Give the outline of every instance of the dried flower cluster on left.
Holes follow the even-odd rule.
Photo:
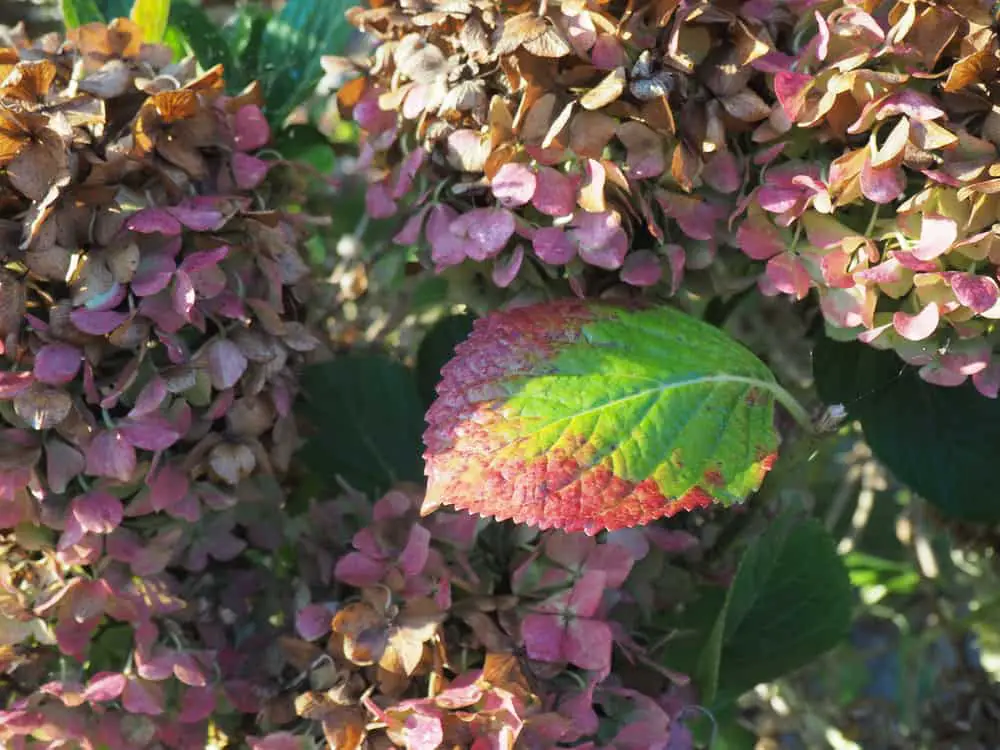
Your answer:
[[[86,738],[112,748],[140,747],[160,730],[160,740],[183,748],[185,727],[197,727],[215,705],[214,668],[202,652],[182,649],[184,635],[159,619],[183,608],[167,566],[201,570],[209,557],[230,560],[247,545],[234,528],[243,479],[285,471],[297,438],[291,408],[296,389],[294,364],[318,343],[296,319],[307,269],[297,251],[298,238],[262,198],[269,164],[254,154],[271,139],[255,85],[235,97],[225,95],[221,67],[197,76],[194,60],[172,63],[171,49],[143,43],[137,25],[123,19],[75,28],[65,40],[52,35],[34,41],[15,30],[16,47],[0,49],[0,514],[4,553],[0,581],[3,616],[0,644],[9,651],[28,644],[64,664],[93,663],[97,633],[118,622],[129,632],[128,660],[96,675],[77,670],[0,714],[0,737]],[[164,715],[170,704],[180,712],[159,730],[150,717]],[[125,713],[106,712],[101,705],[121,697]]]

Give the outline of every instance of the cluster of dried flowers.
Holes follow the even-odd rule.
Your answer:
[[[289,690],[272,705],[287,704],[275,714],[298,715],[315,723],[333,748],[404,748],[408,750],[571,747],[616,750],[692,747],[690,734],[678,718],[693,697],[684,686],[686,680],[661,668],[624,628],[629,607],[647,613],[677,605],[661,587],[655,595],[638,581],[655,576],[672,557],[698,555],[698,541],[686,532],[652,528],[617,532],[603,542],[581,535],[518,529],[498,546],[498,535],[513,527],[489,526],[472,515],[446,512],[420,519],[421,493],[401,489],[389,493],[375,504],[370,521],[353,536],[352,549],[335,563],[332,576],[342,591],[337,603],[315,602],[297,611],[296,636],[283,638],[279,647],[298,674],[299,690]],[[630,678],[625,670],[610,672],[614,649],[635,666]],[[286,731],[268,738],[284,737],[288,749],[299,747],[300,736]],[[510,559],[497,559],[496,549],[514,553]],[[317,590],[329,590],[329,583],[316,579]]]
[[[207,717],[221,704],[246,710],[238,665],[219,656],[207,622],[192,610],[205,594],[168,571],[203,572],[208,561],[228,561],[269,534],[259,509],[245,510],[263,479],[286,469],[297,441],[291,409],[297,386],[292,368],[318,343],[296,320],[298,286],[307,273],[291,229],[259,196],[269,165],[254,154],[271,138],[255,88],[227,97],[220,68],[196,77],[194,60],[173,63],[170,48],[142,43],[138,26],[123,19],[74,29],[66,40],[51,36],[32,41],[15,28],[14,47],[0,49],[0,541],[0,646],[7,675],[0,726],[3,747],[202,747]],[[56,674],[62,678],[33,686],[32,677]]]
[[[736,263],[733,249],[767,265],[758,282],[762,292],[803,299],[815,288],[831,334],[895,350],[929,382],[953,387],[971,378],[980,392],[994,398],[1000,388],[1000,363],[993,351],[995,321],[1000,315],[997,238],[1000,123],[997,113],[998,42],[988,4],[961,2],[810,2],[806,0],[599,2],[494,3],[489,0],[404,1],[354,9],[352,21],[381,40],[373,56],[339,92],[338,101],[366,135],[362,164],[372,175],[367,207],[374,218],[405,212],[397,243],[427,245],[437,270],[469,260],[490,261],[495,284],[541,284],[565,277],[578,295],[601,292],[611,270],[627,285],[676,294],[687,269],[711,268],[715,292],[725,291],[720,278],[759,273]]]

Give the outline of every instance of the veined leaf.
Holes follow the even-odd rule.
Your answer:
[[[702,649],[696,675],[700,698],[707,704],[725,705],[758,683],[772,680],[807,663],[835,646],[849,630],[852,605],[852,591],[847,570],[838,555],[833,539],[816,519],[803,520],[787,512],[775,520],[745,551],[710,634]]]
[[[199,64],[206,70],[218,64],[223,66],[229,88],[234,89],[231,77],[239,76],[239,70],[227,41],[202,8],[187,0],[175,0],[170,7],[169,25],[180,33],[197,58]]]
[[[104,22],[105,18],[95,0],[61,0],[60,5],[61,13],[66,27],[70,29],[94,22]]]
[[[496,313],[475,322],[472,336],[456,348],[456,357],[444,367],[437,400],[428,412],[425,438],[428,485],[425,513],[442,504],[518,522],[590,533],[642,524],[663,516],[713,503],[731,504],[758,488],[776,456],[777,437],[773,422],[775,397],[789,398],[767,368],[749,351],[717,329],[671,308],[633,309],[568,300]]]
[[[170,13],[170,0],[135,0],[130,15],[131,19],[142,29],[144,41],[148,43],[161,43],[165,34]]]
[[[259,77],[263,87],[268,117],[274,126],[283,124],[289,113],[309,97],[322,76],[321,57],[339,52],[350,37],[353,27],[346,21],[345,12],[353,3],[346,0],[288,0],[279,13],[271,18],[264,29],[260,44]]]

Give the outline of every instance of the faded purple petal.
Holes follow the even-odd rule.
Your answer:
[[[79,372],[83,356],[79,349],[71,345],[59,343],[44,345],[36,354],[33,369],[36,378],[41,382],[53,385],[61,385],[72,381]]]
[[[532,203],[537,210],[544,214],[555,217],[567,216],[573,212],[576,206],[577,188],[574,180],[551,167],[542,166],[538,168],[537,179],[537,186],[532,198]]]
[[[154,376],[142,389],[138,395],[135,404],[127,417],[135,419],[157,411],[168,394],[167,383],[158,376]]]
[[[181,223],[166,210],[157,208],[158,209],[144,209],[132,215],[128,220],[126,225],[128,229],[143,234],[158,233],[170,236],[179,235],[182,231]]]
[[[70,319],[74,326],[82,332],[94,335],[105,335],[112,332],[129,319],[129,313],[90,310],[82,308],[75,308],[70,315]]]
[[[622,281],[633,286],[642,287],[655,285],[661,279],[663,271],[659,258],[650,250],[639,250],[628,255],[620,272],[620,277]]]
[[[122,693],[126,684],[126,678],[123,674],[110,672],[100,672],[92,677],[89,681],[83,694],[84,699],[89,702],[104,702],[117,699]]]
[[[503,207],[512,208],[524,205],[532,199],[536,191],[537,181],[534,171],[526,165],[518,162],[508,162],[499,169],[491,181],[491,188],[494,195]]]
[[[259,186],[266,176],[270,166],[268,162],[253,156],[237,152],[232,155],[232,168],[233,176],[237,186],[242,190],[252,190]]]
[[[220,230],[225,224],[227,219],[221,211],[211,207],[199,207],[188,204],[182,204],[166,209],[169,213],[183,225],[189,229],[199,232],[206,232]]]
[[[159,715],[163,713],[165,701],[163,692],[159,685],[132,676],[128,678],[122,694],[122,704],[127,712],[134,714]]]
[[[471,241],[466,248],[466,255],[474,260],[482,261],[497,255],[506,245],[514,233],[515,221],[513,214],[503,208],[481,208],[472,210],[459,216],[450,226],[451,233],[460,238],[465,236]]]
[[[266,145],[270,139],[270,129],[266,118],[260,108],[255,105],[246,105],[238,111],[233,119],[234,143],[237,149],[244,152],[258,149]]]
[[[310,641],[316,641],[330,632],[333,613],[328,606],[320,604],[312,604],[300,609],[296,615],[296,631],[301,638]]]
[[[223,390],[231,388],[237,383],[247,369],[248,361],[235,343],[227,339],[218,339],[209,345],[207,353],[208,369],[213,387],[217,390]]]
[[[505,288],[509,286],[517,276],[523,262],[524,256],[524,250],[523,246],[519,244],[515,248],[512,253],[500,257],[495,260],[492,275],[492,279],[495,285],[500,288]]]
[[[535,252],[542,261],[554,265],[561,265],[567,263],[576,256],[576,246],[570,238],[560,227],[546,227],[536,230],[532,239],[532,245]]]
[[[86,453],[86,473],[96,476],[103,476],[125,481],[130,479],[136,468],[136,454],[132,444],[124,438],[118,430],[105,430],[98,433],[91,442]]]
[[[397,208],[396,204],[392,197],[390,188],[387,182],[383,181],[369,185],[366,192],[365,202],[366,212],[371,219],[384,219],[395,215]]]
[[[143,297],[154,295],[166,288],[176,269],[176,264],[172,256],[164,253],[151,253],[143,256],[135,275],[130,282],[130,287],[138,296]]]
[[[86,532],[101,534],[109,534],[122,523],[124,512],[122,502],[117,498],[105,492],[95,490],[76,497],[71,501],[71,511],[82,529]]]
[[[978,313],[982,313],[990,309],[995,305],[1000,297],[1000,288],[995,281],[991,278],[970,273],[953,273],[949,279],[951,286],[957,300],[963,305]]]
[[[162,451],[172,446],[182,436],[175,426],[164,416],[160,414],[151,414],[138,419],[122,421],[118,426],[118,431],[124,439],[137,448],[153,451]]]
[[[190,687],[185,690],[181,699],[180,712],[177,719],[182,723],[189,724],[201,722],[212,714],[216,706],[215,688],[211,687]]]

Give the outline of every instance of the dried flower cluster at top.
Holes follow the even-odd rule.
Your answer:
[[[293,318],[292,286],[306,274],[292,234],[277,212],[263,210],[256,191],[269,167],[253,153],[271,137],[254,88],[237,97],[224,96],[221,69],[196,77],[193,60],[171,64],[171,49],[142,43],[137,26],[120,20],[78,28],[65,42],[52,36],[0,50],[0,529],[9,555],[24,553],[31,564],[2,569],[4,645],[48,643],[77,666],[92,658],[95,635],[113,619],[134,631],[133,656],[87,682],[79,666],[66,668],[81,684],[76,694],[37,694],[11,707],[0,722],[3,739],[40,732],[54,739],[87,738],[111,748],[142,747],[134,721],[99,706],[121,696],[127,714],[157,716],[166,712],[162,680],[173,674],[187,687],[173,691],[186,718],[165,725],[175,736],[172,747],[192,747],[183,738],[214,706],[210,659],[201,652],[179,651],[176,629],[168,640],[158,619],[183,607],[163,572],[168,565],[201,571],[209,558],[232,560],[247,544],[233,532],[239,488],[247,477],[285,470],[296,441],[291,406],[296,387],[291,365],[316,343]],[[91,713],[66,711],[66,707],[92,704]]]
[[[351,20],[382,40],[364,74],[340,88],[339,101],[366,133],[362,164],[372,172],[367,208],[374,217],[392,216],[405,198],[407,222],[396,238],[402,244],[426,243],[438,270],[466,260],[491,261],[494,282],[506,287],[521,273],[537,281],[564,272],[577,294],[587,293],[585,266],[616,271],[627,284],[677,291],[685,269],[711,266],[718,250],[730,246],[768,264],[759,282],[762,292],[803,298],[816,287],[825,318],[834,334],[897,350],[928,382],[956,386],[971,377],[982,394],[995,398],[1000,387],[1000,366],[993,352],[994,322],[1000,315],[997,248],[1000,121],[996,112],[997,40],[986,4],[963,2],[709,2],[703,1],[497,3],[485,1],[401,2],[353,10]]]
[[[438,270],[469,259],[493,261],[493,280],[502,287],[510,284],[526,264],[551,277],[564,265],[577,292],[585,291],[583,272],[587,266],[616,271],[626,283],[644,287],[658,283],[666,266],[670,287],[676,289],[686,268],[704,268],[714,259],[727,201],[744,184],[738,159],[730,144],[772,111],[758,92],[764,90],[764,73],[750,65],[771,49],[775,30],[766,4],[652,2],[640,6],[623,2],[500,3],[475,1],[376,3],[349,16],[358,26],[383,40],[365,77],[348,82],[338,97],[366,133],[362,163],[370,164],[376,179],[368,194],[368,211],[377,218],[392,215],[402,197],[414,192],[413,215],[396,240],[410,245],[424,236]]]

